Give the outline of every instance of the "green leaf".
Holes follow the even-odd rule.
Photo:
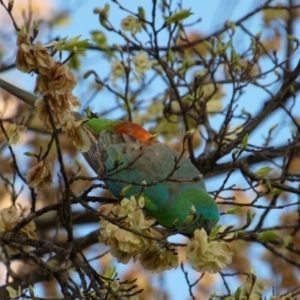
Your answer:
[[[76,70],[77,72],[80,68],[81,64],[81,62],[78,56],[76,55],[74,55],[69,59],[68,64],[70,68]]]
[[[239,213],[241,209],[241,207],[233,207],[235,208],[231,208],[226,211],[225,214],[239,214]]]
[[[272,194],[277,195],[281,194],[283,191],[281,189],[277,189],[276,188],[272,189]]]
[[[204,40],[203,43],[208,50],[212,53],[215,53],[213,47],[212,43],[206,40]]]
[[[266,180],[265,183],[265,187],[269,190],[273,189],[272,188],[272,186],[269,180]]]
[[[234,297],[235,295],[235,299],[238,299],[236,300],[240,299],[240,296],[242,291],[241,287],[238,287],[236,291]]]
[[[52,25],[59,26],[65,26],[69,24],[71,19],[69,14],[60,12],[60,14],[52,21]]]
[[[247,147],[248,143],[248,134],[247,132],[243,138],[242,143],[242,149],[245,149]]]
[[[186,10],[182,10],[178,12],[177,12],[171,16],[165,19],[167,25],[172,24],[170,23],[175,23],[187,18],[193,14],[193,12],[191,12],[191,9],[188,10],[184,9]]]
[[[103,276],[106,278],[108,278],[112,279],[116,273],[116,268],[114,267],[110,267],[105,273]]]
[[[101,31],[100,31],[94,30],[96,31],[91,31],[92,40],[96,43],[97,43],[98,46],[103,48],[107,47],[107,40],[105,34]]]
[[[146,16],[145,11],[143,7],[139,6],[138,9],[138,13],[139,17],[143,18],[141,19],[146,19]]]
[[[36,157],[36,154],[31,152],[24,152],[23,155],[30,157]]]
[[[214,240],[219,232],[219,230],[221,227],[221,225],[217,225],[212,231],[209,236],[210,241],[211,240]]]
[[[278,124],[273,125],[271,128],[270,127],[268,134],[269,132],[269,136],[278,126]]]
[[[293,239],[293,236],[288,236],[285,240],[283,246],[284,247],[288,247],[291,243]]]
[[[249,208],[247,211],[246,221],[247,219],[246,223],[247,221],[247,225],[250,225],[252,223],[254,215]]]
[[[120,195],[123,196],[132,189],[132,185],[127,185],[129,186],[126,186],[121,190]]]
[[[194,218],[193,215],[188,215],[184,222],[184,226],[188,225],[189,224],[193,221]]]
[[[175,57],[174,53],[170,48],[167,53],[167,57],[169,62],[173,62],[171,63],[175,62]]]
[[[29,291],[31,297],[33,298],[34,294],[34,290],[32,286],[33,285],[29,285],[28,287]]]
[[[251,113],[243,109],[242,112],[242,114],[246,115],[247,117],[251,117],[252,116]]]
[[[260,241],[265,242],[273,241],[277,241],[281,240],[281,236],[277,233],[273,231],[266,231],[259,234],[257,239]]]
[[[146,15],[145,11],[143,7],[138,7],[138,12],[139,20],[143,28],[146,29],[146,22],[142,20],[146,20]]]
[[[256,175],[258,175],[258,176],[263,178],[267,176],[273,169],[274,168],[268,167],[264,167],[260,168],[257,172],[256,170]]]
[[[94,73],[93,71],[87,71],[83,76],[84,79],[88,78],[91,74],[95,74]]]
[[[6,289],[9,294],[10,298],[14,299],[12,298],[17,298],[18,295],[17,290],[16,290],[9,286],[6,286]]]
[[[106,26],[108,15],[110,8],[110,6],[107,2],[102,10],[102,8],[95,8],[94,10],[94,14],[99,14],[99,20],[101,25],[106,28],[108,26]]]
[[[235,149],[232,153],[232,157],[234,160],[239,152],[239,149]]]
[[[50,43],[46,45],[43,46],[48,47],[53,47],[57,49],[59,51],[67,50],[70,51],[76,50],[77,51],[83,51],[88,47],[92,45],[92,44],[88,42],[88,39],[80,40],[81,35],[80,35],[67,40],[67,37],[63,38],[58,41],[53,41]]]
[[[297,43],[299,43],[299,41],[295,36],[291,35],[287,35],[287,39],[293,41]]]

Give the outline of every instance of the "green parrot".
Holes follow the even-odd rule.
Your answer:
[[[89,151],[83,154],[92,168],[106,184],[113,195],[118,198],[142,195],[145,199],[144,209],[162,225],[172,230],[178,231],[184,234],[192,234],[196,228],[204,228],[209,234],[219,220],[220,214],[216,203],[206,190],[205,184],[198,169],[185,157],[161,143],[149,132],[137,124],[125,121],[119,121],[96,117],[87,121],[85,125],[92,132],[96,139]],[[0,86],[23,100],[28,103],[37,98],[37,96],[18,87],[12,88],[9,83],[0,75]]]

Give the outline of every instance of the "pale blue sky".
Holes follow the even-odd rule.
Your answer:
[[[212,0],[208,1],[200,0],[183,0],[184,5],[183,8],[191,8],[195,14],[189,19],[188,23],[195,21],[199,17],[203,20],[192,29],[195,31],[199,31],[208,35],[222,27],[225,20],[235,21],[261,4],[261,0],[242,1],[240,0]],[[98,16],[92,13],[95,7],[103,7],[107,1],[95,0],[73,0],[69,1],[57,0],[58,7],[64,7],[73,11],[70,23],[66,26],[55,29],[53,33],[53,37],[71,37],[81,34],[83,38],[90,38],[89,32],[92,30],[103,30],[99,23]],[[188,299],[188,291],[183,274],[179,268],[165,273],[165,284],[169,287],[170,299],[178,300],[183,299]],[[290,134],[289,129],[289,123],[284,125],[284,119],[282,112],[278,112],[275,119],[265,122],[264,126],[265,130],[253,133],[250,137],[250,142],[258,144],[262,137],[267,135],[267,131],[273,125],[277,123],[281,125],[276,129],[277,143],[284,143]],[[268,99],[266,94],[262,94],[261,89],[255,88],[250,86],[246,93],[241,99],[238,110],[245,109],[255,114],[255,112],[261,108],[263,102]],[[97,52],[91,52],[84,60],[83,72],[91,69],[95,69],[101,77],[106,77],[110,72],[108,63],[101,63],[101,54]],[[253,267],[261,277],[271,276],[269,269],[262,269],[259,257],[262,250],[258,247],[251,247],[251,254],[253,261]],[[124,0],[119,2],[130,10],[136,12],[138,6],[143,6],[146,12],[146,16],[151,14],[152,1],[144,0],[126,1]],[[111,4],[110,19],[114,26],[118,28],[122,18],[126,17],[129,13],[119,10],[116,4],[108,2]],[[18,78],[19,84],[24,84],[31,90],[34,84],[34,79],[29,79],[27,74],[21,75],[15,71],[11,71],[6,74],[12,79]],[[113,103],[109,93],[104,92],[99,95],[100,99],[96,98],[94,103],[101,103],[101,105],[91,103],[98,109],[110,107],[108,103]],[[243,24],[253,33],[260,31],[263,24],[261,17],[256,17]],[[91,95],[88,92],[89,81],[83,81],[79,83],[76,93],[83,101]],[[206,180],[208,191],[211,191],[220,186],[225,176],[220,176],[217,178]],[[235,46],[238,52],[246,48],[248,40],[244,40],[244,35],[238,31]],[[108,40],[109,44],[123,44],[123,40],[118,35],[108,33]],[[231,98],[232,86],[225,86],[226,96],[224,100],[224,105]],[[229,185],[233,183],[239,184],[243,183],[238,176],[233,176],[228,184]],[[162,32],[160,36],[160,41],[163,46],[167,32]],[[222,122],[218,117],[212,119],[216,127]],[[152,91],[146,91],[153,94],[160,88],[159,81]],[[142,41],[147,42],[146,36],[142,34],[137,36]],[[230,223],[230,217],[223,218],[223,222]],[[266,60],[263,67],[267,69],[270,65]],[[300,110],[300,106],[298,102],[294,109]],[[195,272],[191,271],[190,276],[195,277]],[[222,290],[217,290],[218,294],[222,294]],[[299,51],[295,56],[299,59]],[[108,97],[104,102],[102,97]],[[270,219],[267,224],[272,224]],[[120,267],[121,270],[127,267]],[[178,1],[173,1],[175,5]],[[157,22],[162,22],[159,18]],[[261,167],[257,166],[253,169]],[[160,280],[157,275],[157,280]]]

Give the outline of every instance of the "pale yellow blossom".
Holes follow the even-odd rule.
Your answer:
[[[112,205],[113,204],[102,205],[99,210],[101,214],[106,215],[111,218],[118,218],[118,222],[122,223],[122,228],[117,225],[119,224],[114,224],[103,218],[100,221],[100,226],[101,241],[107,245],[111,246],[111,254],[118,259],[119,262],[126,263],[133,257],[134,259],[138,259],[139,254],[143,253],[154,245],[154,241],[141,235],[145,235],[157,237],[162,237],[155,229],[149,228],[157,221],[153,218],[146,218],[142,209],[137,205],[137,200],[133,196],[130,199],[124,198],[120,204]],[[133,230],[138,233],[132,232],[129,230]],[[143,200],[138,201],[139,202],[143,203]]]
[[[194,233],[194,238],[187,244],[186,251],[186,255],[192,266],[196,271],[201,272],[217,273],[231,263],[233,254],[228,244],[224,242],[214,241],[209,241],[206,233],[204,229],[197,229]]]
[[[48,75],[39,74],[36,80],[36,83],[34,91],[35,93],[39,93],[43,95],[46,95],[50,93],[55,91],[55,93],[60,94],[71,92],[75,87],[77,83],[77,80],[75,76],[71,71],[69,67],[65,64],[61,64],[60,62],[55,62]]]
[[[66,115],[64,119],[62,121],[63,127],[62,125],[62,130],[66,133],[67,137],[71,138],[75,147],[82,152],[86,152],[90,149],[91,145],[91,141],[92,137],[90,132],[83,126],[86,121],[84,119],[76,120],[75,116],[70,114],[71,115]]]
[[[223,107],[222,101],[221,100],[223,99],[216,98],[218,99],[212,98],[206,104],[206,109],[208,114],[213,115],[217,113],[218,112],[222,111]]]
[[[45,101],[42,99],[44,98],[38,98],[35,103],[35,106],[37,110],[37,114],[39,118],[45,125],[48,130],[52,131],[53,129],[49,113],[46,106]],[[59,110],[55,110],[51,109],[51,112],[55,128],[60,128],[62,125],[62,120],[66,112],[61,113]]]
[[[147,53],[142,51],[141,51],[136,55],[132,58],[133,65],[134,63],[136,70],[136,71],[138,74],[142,74],[148,70],[152,67],[152,65],[151,61],[150,61]]]
[[[142,31],[142,27],[140,22],[139,20],[134,18],[134,17],[130,15],[125,18],[121,20],[121,28],[125,31],[129,31],[133,34],[135,34]]]
[[[11,146],[15,146],[21,144],[23,141],[25,133],[27,129],[26,127],[22,125],[10,124],[9,124],[6,129],[7,136],[9,140],[8,141],[9,145]]]
[[[59,115],[64,116],[66,112],[70,112],[75,109],[78,109],[80,106],[80,100],[70,92],[67,92],[62,94],[58,94],[54,92],[50,92],[47,96],[47,99],[49,103],[50,109],[56,113],[57,114],[61,114]]]
[[[28,185],[32,188],[36,188],[41,191],[43,190],[52,184],[52,166],[50,162],[46,160],[42,160],[36,165],[28,170],[26,177],[26,181]]]
[[[148,249],[142,254],[140,256],[139,260],[143,267],[153,273],[159,273],[163,271],[172,269],[178,267],[178,255],[177,250],[173,247],[168,249],[163,247],[155,246],[155,247]]]
[[[111,70],[112,74],[113,75],[112,80],[115,81],[120,78],[124,76],[125,74],[125,68],[122,62],[118,60],[112,62],[111,66]]]
[[[0,233],[7,232],[11,231],[15,226],[23,220],[23,217],[21,217],[20,213],[16,207],[12,206],[12,207],[2,209],[0,212]],[[21,228],[18,232],[20,236],[32,239],[37,239],[37,236],[35,232],[35,223],[33,222],[29,222],[29,223],[22,227]],[[10,256],[19,252],[19,250],[13,243],[11,243],[5,246]],[[19,245],[19,247],[25,251],[29,252],[32,248],[32,247],[25,245]],[[0,260],[4,259],[3,249],[0,246]]]
[[[37,42],[34,46],[33,48],[33,52],[35,57],[36,63],[37,68],[40,74],[47,75],[48,75],[54,66],[55,65],[55,61],[53,57],[49,54],[49,50],[43,46],[41,42]]]
[[[17,37],[17,41],[16,43],[18,47],[16,58],[16,67],[23,72],[28,73],[32,72],[33,70],[37,68],[36,60],[33,54],[33,47],[30,42],[28,36],[26,32],[19,32]]]

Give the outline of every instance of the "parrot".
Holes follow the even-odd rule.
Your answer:
[[[196,228],[202,228],[209,234],[219,221],[220,213],[215,201],[208,193],[203,178],[199,171],[187,157],[183,156],[178,152],[170,148],[141,126],[132,122],[120,120],[114,120],[93,116],[84,123],[86,127],[94,137],[90,150],[82,154],[91,167],[105,183],[109,190],[116,198],[144,197],[144,209],[150,216],[154,217],[159,224],[173,231],[187,235],[191,235]],[[0,75],[0,86],[21,99],[28,103],[37,98],[37,96],[27,91],[22,91],[21,87],[12,88],[12,84]],[[81,118],[79,113],[74,112],[77,118]]]

